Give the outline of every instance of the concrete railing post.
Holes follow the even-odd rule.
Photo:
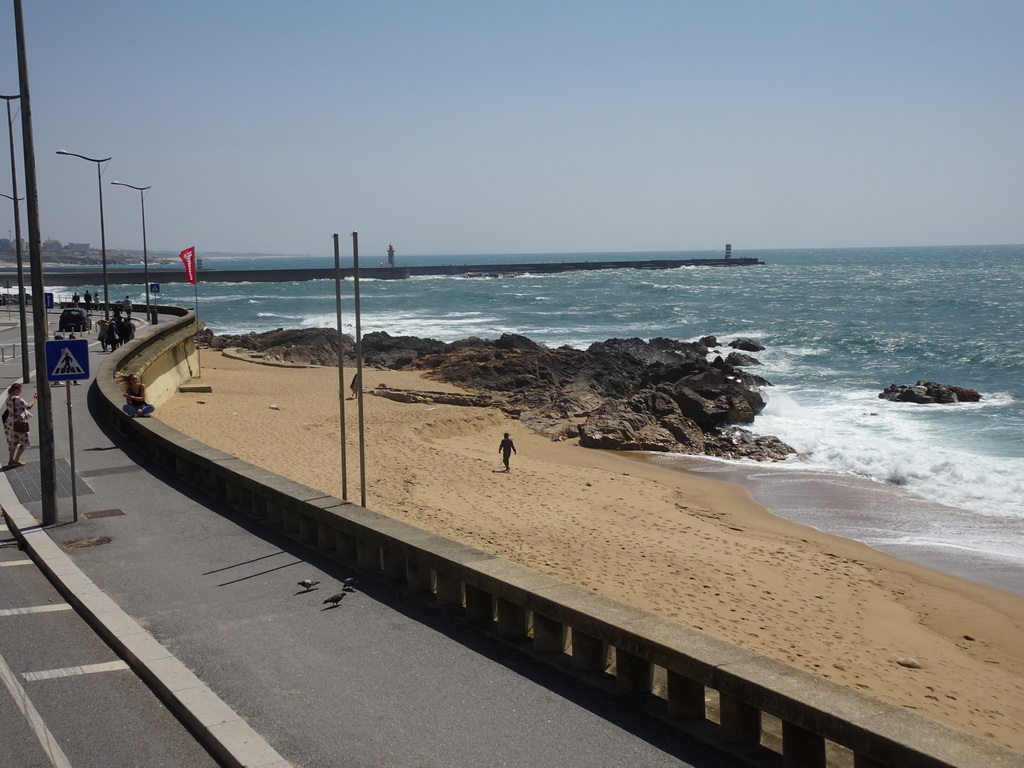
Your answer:
[[[705,709],[706,699],[705,686],[701,683],[691,679],[669,669],[667,675],[668,716],[672,718],[684,719],[705,718]]]
[[[608,666],[608,646],[601,640],[574,628],[571,632],[572,669],[584,671],[604,672]]]
[[[417,593],[422,593],[431,592],[433,587],[432,569],[412,559],[406,559],[406,577],[407,587],[410,592]]]
[[[720,693],[720,737],[723,742],[734,744],[759,744],[761,735],[761,714],[759,709],[724,693]]]
[[[821,737],[796,725],[783,721],[782,728],[784,768],[826,768],[826,759],[825,740]]]
[[[289,508],[284,508],[282,511],[283,529],[286,533],[293,534],[298,533],[300,529],[300,522],[298,513]]]
[[[275,502],[268,500],[266,506],[267,518],[266,522],[271,526],[282,531],[284,527],[284,511],[282,506]]]
[[[523,607],[503,598],[497,598],[497,612],[498,634],[503,637],[510,638],[525,638],[527,634],[527,611]]]
[[[317,548],[326,552],[331,552],[335,550],[336,546],[336,533],[334,529],[325,523],[317,523]]]
[[[383,578],[387,580],[405,580],[406,576],[406,566],[405,557],[399,552],[386,548],[382,550],[382,560]]]
[[[358,546],[356,537],[351,534],[339,531],[337,534],[337,552],[339,559],[345,562],[352,562],[358,560]]]
[[[357,551],[357,564],[360,569],[371,571],[377,571],[381,570],[381,547],[377,544],[368,542],[362,539],[358,539],[356,547]]]
[[[533,621],[533,629],[534,651],[541,653],[564,653],[566,649],[566,629],[562,623],[534,612],[532,617]]]
[[[318,538],[317,524],[315,520],[304,515],[299,514],[299,539],[304,542],[311,543],[316,542]]]
[[[466,619],[472,623],[485,625],[491,623],[494,619],[494,603],[493,596],[485,590],[466,584],[465,589],[465,599]]]
[[[621,694],[650,694],[653,687],[653,665],[648,661],[621,649],[615,649],[616,669],[616,691]]]
[[[445,573],[438,571],[436,577],[436,600],[438,605],[447,606],[454,606],[461,607],[464,601],[463,590],[463,584],[460,579],[450,574]]]

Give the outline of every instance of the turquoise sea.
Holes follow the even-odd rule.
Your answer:
[[[752,429],[777,436],[797,448],[800,455],[776,467],[660,456],[653,459],[747,483],[757,498],[779,514],[992,584],[1024,594],[1024,292],[1024,245],[734,251],[734,255],[759,258],[765,266],[722,269],[709,267],[651,271],[633,269],[480,279],[445,277],[360,281],[361,330],[452,340],[518,333],[545,344],[581,347],[613,337],[694,339],[714,334],[722,343],[743,335],[764,344],[757,372],[775,385],[765,391],[769,404]],[[201,319],[217,333],[236,334],[280,328],[335,327],[335,282],[204,284],[200,272],[199,305]],[[398,265],[719,257],[717,252],[522,254],[398,257]],[[985,396],[980,404],[921,406],[880,401],[876,396],[887,384],[912,384],[922,379],[978,389]],[[204,256],[203,269],[333,267],[333,257]],[[163,285],[160,303],[195,304],[192,285]],[[354,330],[352,281],[343,284],[343,326]],[[143,286],[117,286],[111,276],[111,295],[144,301]],[[361,260],[361,266],[380,266],[384,254]]]

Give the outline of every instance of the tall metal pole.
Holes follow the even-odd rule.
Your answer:
[[[355,331],[357,378],[360,384],[357,394],[360,474],[361,504],[365,508],[366,502],[364,420],[363,393],[363,366],[359,278],[358,232],[352,232],[353,246],[354,311],[355,315]]]
[[[344,373],[343,363],[344,357],[344,340],[342,323],[341,277],[339,236],[336,232],[333,236],[335,267],[336,299],[336,312],[338,340],[339,401],[340,423],[340,440],[342,499],[347,500],[348,495],[347,480],[346,419]]]
[[[140,198],[142,218],[142,225],[144,260],[145,300],[147,322],[153,322],[151,318],[149,281],[148,266],[148,256],[146,230],[145,203],[144,205],[145,191],[150,189],[151,186],[141,187],[112,180],[111,185],[118,185],[128,187],[136,190],[140,192]]]
[[[58,516],[55,470],[56,464],[51,391],[48,383],[44,350],[48,335],[48,319],[43,299],[44,287],[34,143],[31,116],[30,95],[21,0],[14,0],[15,19],[21,100],[22,130],[27,217],[33,298],[33,322],[39,418],[38,427],[40,450],[40,477],[42,520],[43,525],[56,525]]]
[[[30,372],[28,352],[28,329],[26,311],[26,302],[20,219],[20,210],[18,202],[18,193],[14,138],[13,133],[13,120],[11,110],[11,99],[20,98],[20,96],[1,96],[7,103],[7,111],[9,130],[12,189],[15,225],[16,257],[19,292],[19,309],[22,367],[22,377],[24,382],[28,382],[30,378]]]
[[[108,322],[110,317],[109,306],[109,288],[107,268],[107,259],[105,243],[105,234],[104,211],[102,188],[102,165],[113,158],[97,159],[63,150],[58,150],[56,154],[72,156],[80,158],[96,164],[99,195],[99,203],[101,234],[101,248],[104,295],[104,317]]]

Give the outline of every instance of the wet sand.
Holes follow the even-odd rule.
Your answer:
[[[406,403],[365,395],[367,507],[705,631],[948,724],[1024,751],[1024,598],[934,571],[858,543],[774,516],[754,501],[745,487],[662,467],[653,462],[546,440],[494,409]],[[159,406],[154,416],[206,443],[326,493],[341,496],[337,369],[270,368],[204,351],[202,382],[214,386],[212,394],[179,394]],[[364,387],[458,391],[408,372],[365,370]],[[347,401],[349,500],[359,501],[355,402]],[[518,450],[505,474],[497,447],[504,431],[510,432]],[[914,657],[924,668],[911,670],[896,663],[898,657]]]

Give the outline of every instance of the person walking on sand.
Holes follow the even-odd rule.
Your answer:
[[[502,454],[502,459],[506,472],[510,471],[509,461],[512,453],[517,453],[513,440],[510,437],[510,433],[504,433],[504,437],[500,443],[498,452]]]
[[[34,394],[31,403],[26,402],[21,396],[23,385],[19,382],[15,382],[8,390],[8,396],[6,402],[7,415],[4,424],[9,450],[9,460],[7,466],[12,467],[24,466],[25,462],[20,460],[23,453],[30,444],[30,429],[29,424],[30,412],[37,400],[38,394]]]
[[[351,397],[348,399],[356,399],[361,389],[361,374],[357,372],[351,381],[350,385]]]

